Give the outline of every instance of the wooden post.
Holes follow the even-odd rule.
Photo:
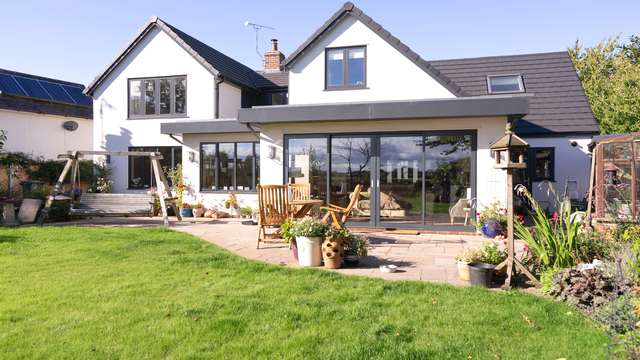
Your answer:
[[[167,203],[172,209],[177,219],[177,220],[181,221],[182,219],[178,208],[177,208],[173,193],[172,192],[165,175],[163,171],[159,171],[159,176],[162,183],[165,189],[165,193],[168,199],[170,199],[171,200]],[[158,161],[158,167],[162,170],[160,166]],[[159,161],[159,157],[157,160]]]
[[[512,169],[507,169],[507,210],[508,230],[507,246],[508,250],[507,267],[507,278],[504,285],[504,289],[511,289],[511,279],[513,272],[513,266],[515,257],[514,232],[514,227],[513,196],[513,176]]]
[[[58,179],[51,193],[48,197],[44,207],[41,211],[37,221],[38,225],[42,225],[47,217],[56,195],[61,194],[62,185],[68,173],[72,167],[74,167],[77,162],[77,152],[73,152],[72,156],[68,159],[63,170]]]
[[[586,219],[590,219],[591,215],[592,215],[593,197],[595,181],[596,155],[599,147],[595,146],[592,155],[590,175],[589,185],[589,189],[587,207]]]
[[[165,226],[170,226],[165,202],[165,191],[166,193],[165,184],[161,180],[160,173],[161,171],[158,158],[152,156],[151,159],[152,167],[154,174],[156,182],[157,192],[163,217],[163,221]]]

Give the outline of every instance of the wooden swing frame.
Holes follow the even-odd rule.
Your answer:
[[[38,218],[38,224],[42,225],[47,217],[50,209],[57,196],[62,195],[62,187],[69,171],[71,174],[71,183],[74,187],[79,178],[79,159],[84,156],[132,156],[149,157],[152,165],[152,170],[156,183],[156,192],[158,195],[163,218],[163,222],[165,226],[170,226],[167,210],[167,206],[171,207],[178,220],[182,220],[176,204],[176,198],[173,196],[165,175],[160,166],[160,160],[164,158],[161,153],[157,152],[131,151],[71,151],[66,154],[57,155],[60,159],[68,159],[51,193],[46,200],[45,205]]]

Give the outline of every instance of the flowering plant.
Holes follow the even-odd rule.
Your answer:
[[[481,211],[477,213],[476,227],[478,231],[482,231],[482,228],[489,223],[501,232],[507,228],[507,209],[501,207],[498,201],[492,203]]]
[[[290,231],[293,236],[310,237],[322,237],[328,229],[327,225],[319,221],[312,218],[306,218],[296,221],[295,221]]]
[[[238,202],[235,193],[231,192],[227,200],[225,200],[224,204],[225,208],[229,209],[230,208],[237,208],[238,206]]]

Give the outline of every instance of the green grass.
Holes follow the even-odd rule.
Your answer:
[[[0,358],[68,358],[89,359],[112,358],[276,358],[321,359],[344,358],[543,359],[600,359],[607,356],[607,337],[597,325],[564,305],[518,292],[500,292],[415,282],[392,282],[375,279],[345,276],[320,270],[297,270],[245,260],[192,236],[161,229],[65,228],[40,228],[0,229]]]

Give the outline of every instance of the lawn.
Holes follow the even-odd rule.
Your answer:
[[[292,269],[245,260],[192,236],[161,229],[71,228],[33,228],[0,229],[0,350],[3,358],[131,358],[297,358],[302,359],[367,358],[520,359],[602,359],[607,355],[607,337],[597,325],[567,306],[518,292],[501,292],[416,282],[392,282],[376,279],[343,276],[329,271]]]

